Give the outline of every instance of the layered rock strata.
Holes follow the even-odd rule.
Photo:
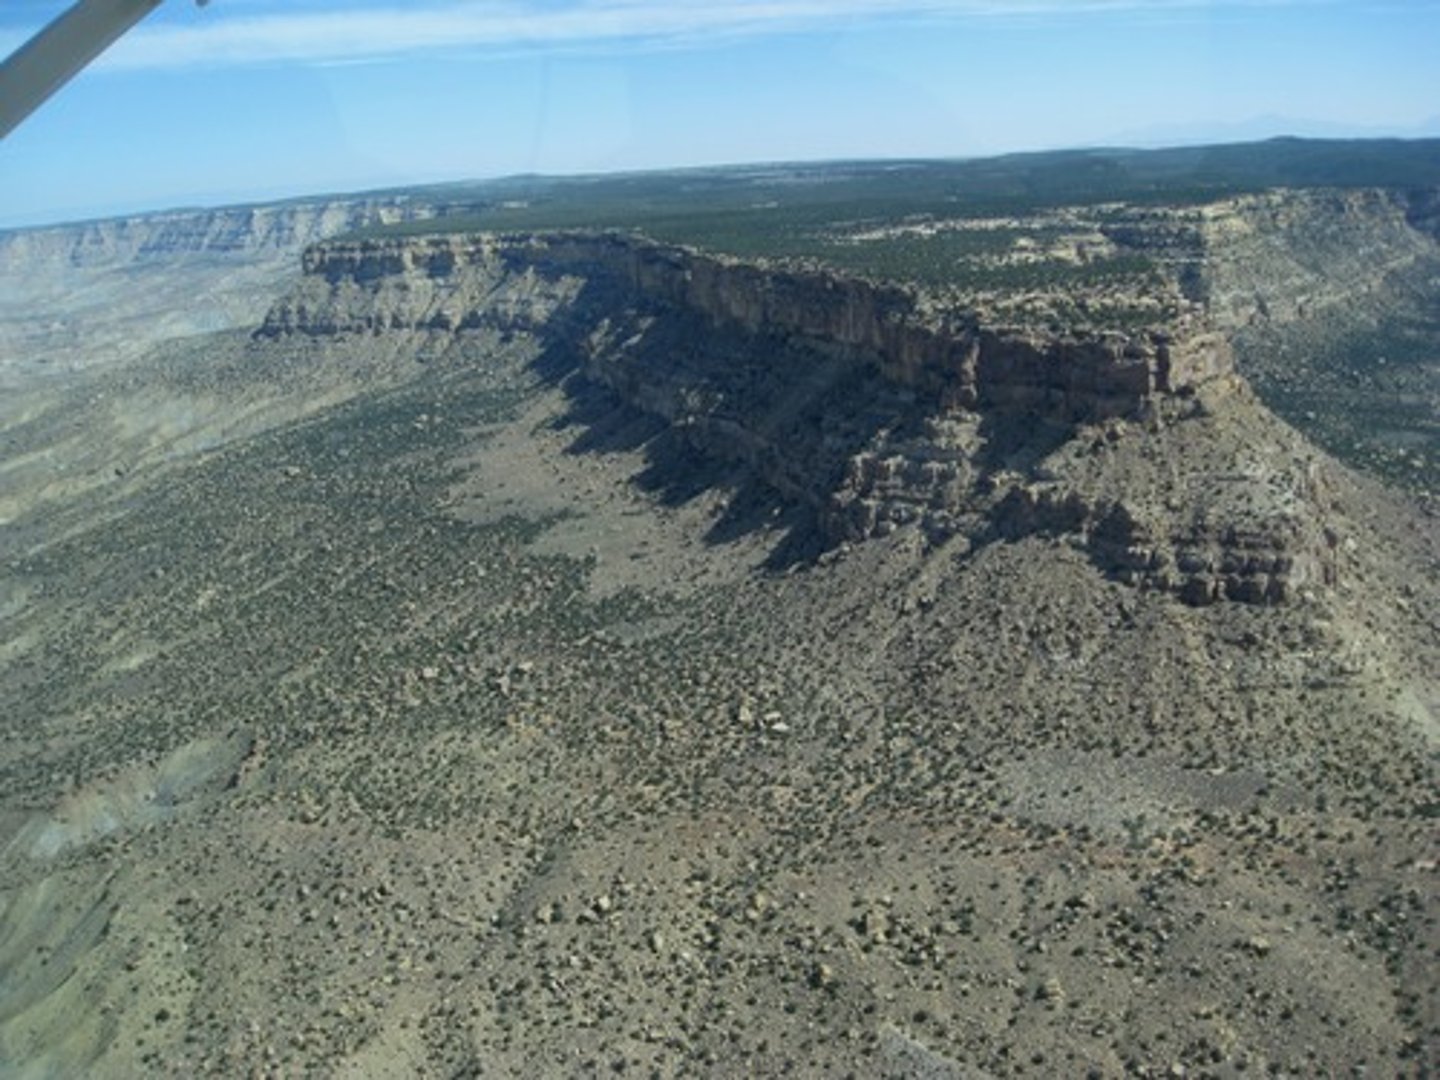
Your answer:
[[[430,218],[443,209],[409,197],[361,197],[303,200],[267,205],[228,207],[205,210],[181,210],[19,230],[0,230],[0,273],[22,278],[52,271],[119,266],[187,256],[223,257],[240,253],[292,255],[306,246],[343,232],[369,226]]]
[[[486,304],[488,284],[506,299],[518,292],[505,278],[536,273],[551,283],[577,279],[621,286],[629,303],[699,314],[725,330],[796,339],[821,350],[870,365],[890,381],[937,396],[946,405],[1034,410],[1079,421],[1129,415],[1157,395],[1185,395],[1203,383],[1234,372],[1225,343],[1214,335],[1169,333],[1047,335],[1024,329],[984,326],[974,312],[935,310],[913,289],[815,270],[778,268],[615,234],[555,234],[337,243],[310,248],[303,257],[306,275],[324,278],[332,290],[311,306],[303,293],[272,308],[261,335],[390,329],[454,330],[493,321],[527,322],[520,306]]]
[[[918,527],[934,542],[988,543],[1041,534],[1081,545],[1104,572],[1138,587],[1165,590],[1196,604],[1220,599],[1275,603],[1335,575],[1310,466],[1266,470],[1263,460],[1232,441],[1204,449],[1203,427],[1218,408],[1261,413],[1236,373],[1227,344],[1197,319],[1142,332],[1056,332],[988,323],[977,311],[944,306],[919,290],[816,270],[739,260],[619,234],[553,233],[332,242],[307,250],[301,286],[271,309],[256,337],[456,334],[483,327],[533,335],[636,408],[662,418],[692,449],[745,464],[773,488],[808,508],[831,546]],[[1165,461],[1164,454],[1184,452],[1196,460]]]

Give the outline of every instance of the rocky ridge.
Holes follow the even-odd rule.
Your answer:
[[[1336,536],[1326,530],[1323,467],[1294,439],[1284,466],[1244,440],[1227,442],[1233,459],[1217,460],[1202,431],[1218,414],[1246,416],[1250,433],[1274,440],[1274,428],[1236,372],[1228,344],[1199,317],[1185,316],[1163,330],[1047,330],[988,321],[985,311],[945,304],[925,291],[826,271],[737,259],[611,232],[342,241],[309,248],[300,285],[271,309],[256,335],[262,340],[386,333],[453,335],[485,328],[538,336],[591,379],[662,421],[694,451],[747,465],[770,486],[811,510],[822,541],[830,547],[914,528],[936,543],[960,537],[975,547],[1039,533],[1079,547],[1108,576],[1200,604],[1225,599],[1258,603],[1284,601],[1298,590],[1334,582]]]
[[[55,268],[83,268],[200,254],[272,253],[286,256],[332,235],[370,225],[408,221],[435,215],[435,205],[409,197],[360,196],[202,210],[188,209],[26,229],[0,230],[0,274],[31,275]]]

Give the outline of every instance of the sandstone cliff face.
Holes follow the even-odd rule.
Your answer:
[[[1433,504],[1440,487],[1440,442],[1434,421],[1440,406],[1440,312],[1440,191],[1281,191],[1186,210],[1192,221],[1188,249],[1173,245],[1161,258],[1182,252],[1190,296],[1205,303],[1217,328],[1231,341],[1241,369],[1270,406],[1318,443],[1348,461]]]
[[[528,265],[516,245],[488,236],[458,239],[423,239],[381,242],[338,242],[308,249],[301,258],[304,278],[298,287],[271,307],[257,333],[262,338],[298,334],[311,336],[398,331],[447,333],[487,325],[512,330],[540,330],[563,308],[573,304],[585,280],[573,274],[541,274],[536,266]]]
[[[305,274],[326,279],[330,293],[303,292],[273,307],[260,331],[264,336],[291,331],[330,333],[346,329],[451,329],[497,315],[486,291],[517,274],[538,274],[552,281],[601,281],[642,303],[699,315],[725,331],[788,337],[877,369],[888,381],[945,399],[943,404],[1027,409],[1081,421],[1129,415],[1157,396],[1182,396],[1233,371],[1233,362],[1221,337],[1188,331],[1178,340],[1169,333],[1049,335],[1030,329],[982,326],[974,312],[931,310],[923,296],[906,288],[816,271],[780,269],[613,234],[357,241],[327,245],[305,253]]]
[[[1361,189],[1353,190],[1281,190],[1232,198],[1190,208],[1162,207],[1133,211],[1124,222],[1105,227],[1106,237],[1128,249],[1146,252],[1167,263],[1196,298],[1203,301],[1215,326],[1226,332],[1261,320],[1282,322],[1308,317],[1340,305],[1352,306],[1366,295],[1381,290],[1388,275],[1415,262],[1435,257],[1440,228],[1440,193]]]
[[[617,234],[493,235],[331,243],[307,251],[301,286],[271,309],[256,337],[463,333],[479,326],[537,335],[634,407],[662,418],[696,450],[747,465],[777,491],[809,507],[826,541],[835,546],[914,527],[934,542],[974,546],[1042,533],[1083,548],[1102,571],[1133,586],[1169,591],[1189,602],[1276,602],[1335,576],[1316,491],[1304,465],[1255,474],[1257,456],[1242,440],[1205,449],[1215,415],[1265,417],[1236,373],[1224,339],[1195,322],[1160,331],[1046,334],[1033,328],[988,325],[973,311],[943,308],[919,291],[829,273],[752,263]]]
[[[50,372],[111,364],[141,355],[154,345],[167,339],[254,325],[295,270],[295,260],[305,247],[332,235],[370,225],[431,216],[435,208],[409,199],[363,197],[196,211],[180,211],[27,230],[0,231],[0,382],[21,381],[34,371]]]
[[[287,257],[327,237],[366,226],[433,216],[433,208],[406,198],[360,198],[308,200],[251,207],[228,207],[209,210],[181,210],[22,230],[0,230],[0,275],[44,273],[57,268],[102,267],[181,255],[273,254]]]

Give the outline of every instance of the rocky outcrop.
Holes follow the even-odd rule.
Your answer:
[[[271,306],[256,334],[262,339],[298,335],[313,337],[407,331],[451,333],[486,325],[511,330],[537,331],[547,327],[560,310],[572,306],[585,280],[572,274],[544,273],[520,257],[514,245],[489,236],[460,238],[338,242],[307,248],[302,257],[303,279],[297,288]]]
[[[1091,501],[1075,489],[1059,485],[1021,485],[1010,489],[994,515],[995,527],[1006,536],[1044,535],[1077,538],[1094,560],[1122,582],[1174,593],[1196,607],[1223,600],[1257,603],[1285,602],[1301,587],[1334,585],[1337,561],[1331,545],[1310,534],[1311,521],[1299,515],[1224,522],[1218,529],[1193,520],[1188,527],[1158,527],[1123,499]]]
[[[905,528],[921,529],[932,542],[967,541],[971,546],[1038,535],[1070,538],[1114,579],[1200,603],[1222,600],[1277,602],[1333,576],[1323,535],[1310,514],[1293,512],[1303,481],[1281,477],[1286,500],[1234,500],[1221,480],[1194,495],[1217,512],[1196,514],[1145,488],[1158,473],[1196,463],[1156,461],[1169,431],[1199,424],[1227,401],[1254,408],[1223,339],[1195,320],[1156,330],[1046,333],[1033,327],[990,325],[976,311],[943,306],[921,291],[818,270],[750,262],[616,234],[557,233],[336,242],[307,250],[302,285],[272,308],[256,335],[261,339],[463,333],[480,326],[535,335],[635,408],[662,418],[691,446],[708,455],[746,464],[778,492],[808,507],[829,544],[854,543]],[[1098,456],[1077,449],[1098,438],[1106,452]]]

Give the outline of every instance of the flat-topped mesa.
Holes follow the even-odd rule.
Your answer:
[[[819,347],[841,350],[875,365],[888,379],[966,407],[1000,406],[1033,409],[1074,419],[1097,419],[1131,413],[1153,395],[1186,394],[1202,383],[1233,372],[1233,359],[1219,336],[1194,333],[1179,339],[1172,333],[1066,332],[1055,334],[1004,326],[988,326],[974,311],[941,309],[926,295],[910,288],[822,270],[778,267],[610,234],[598,238],[540,237],[536,254],[559,267],[601,260],[625,275],[640,295],[683,307],[754,333],[796,335]]]
[[[1089,331],[1048,333],[1029,328],[986,325],[974,311],[944,309],[917,289],[809,268],[801,269],[733,258],[617,233],[554,233],[347,241],[314,246],[303,256],[306,275],[329,289],[306,290],[273,308],[259,333],[266,335],[398,329],[446,330],[512,319],[532,329],[576,298],[580,281],[625,305],[678,309],[708,319],[718,327],[771,338],[785,337],[875,368],[886,379],[959,407],[1017,409],[1073,421],[1133,415],[1157,396],[1185,396],[1201,384],[1233,374],[1233,361],[1224,339],[1190,327],[1132,333]]]
[[[922,290],[809,268],[738,259],[608,232],[362,240],[326,243],[305,252],[303,281],[268,316],[257,337],[323,336],[355,341],[380,333],[529,335],[551,357],[569,355],[577,369],[634,408],[664,420],[677,438],[708,457],[737,463],[810,513],[823,540],[832,546],[916,528],[933,544],[961,538],[973,549],[1036,535],[1065,539],[1114,580],[1202,604],[1222,599],[1272,603],[1333,579],[1333,557],[1313,507],[1319,487],[1297,467],[1268,465],[1279,435],[1236,376],[1228,344],[1191,314],[1166,328],[1131,331],[988,325],[978,312],[942,303]],[[1244,435],[1254,414],[1260,438]]]

